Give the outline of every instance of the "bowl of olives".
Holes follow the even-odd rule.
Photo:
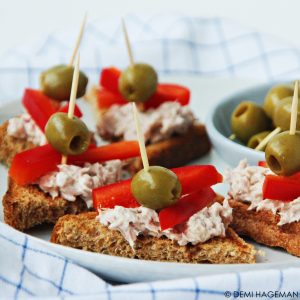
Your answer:
[[[271,84],[264,84],[240,91],[224,98],[215,105],[209,112],[206,123],[209,136],[216,151],[226,162],[233,166],[237,164],[241,159],[247,158],[250,164],[256,164],[260,161],[265,160],[264,148],[259,151],[255,149],[266,136],[276,128],[280,127],[284,131],[289,128],[292,100],[294,88],[292,83],[273,83]]]

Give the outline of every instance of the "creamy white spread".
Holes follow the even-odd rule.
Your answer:
[[[32,119],[29,114],[25,113],[22,114],[16,117],[12,118],[8,121],[7,134],[16,138],[24,139],[34,144],[39,146],[43,145],[47,143],[46,137],[40,129]]]
[[[159,221],[158,215],[156,211],[145,207],[131,208],[126,208],[118,206],[112,209],[105,209],[99,210],[99,214],[96,218],[102,225],[106,226],[110,229],[119,231],[128,242],[133,249],[135,242],[139,235],[158,237],[164,236],[175,241],[182,246],[190,243],[194,245],[200,243],[202,243],[214,237],[224,236],[227,228],[232,219],[232,209],[229,205],[227,199],[221,204],[216,202],[209,207],[207,207],[190,217],[190,218],[186,223],[178,225],[171,229],[161,231]]]
[[[88,208],[92,207],[92,189],[119,181],[121,179],[122,171],[122,162],[119,160],[113,160],[102,164],[97,163],[91,164],[87,163],[82,167],[62,164],[58,166],[58,171],[51,172],[41,177],[37,183],[44,192],[49,193],[54,198],[60,195],[65,199],[69,201],[75,201],[78,196],[86,202]]]
[[[275,214],[279,214],[280,218],[278,225],[282,225],[300,220],[300,197],[288,202],[277,200],[263,199],[262,189],[265,177],[268,174],[272,174],[270,169],[258,166],[249,166],[246,160],[242,160],[236,168],[225,173],[224,179],[229,185],[228,198],[245,202],[250,204],[248,210],[268,210]]]
[[[164,140],[175,134],[182,134],[186,133],[195,120],[195,117],[188,106],[182,106],[176,102],[165,102],[155,109],[150,109],[145,112],[140,112],[141,127],[145,137],[146,142],[151,143]],[[132,117],[132,107],[131,103],[122,106],[118,105],[114,105],[107,111],[103,115],[98,124],[98,131],[101,136],[122,138],[125,140],[132,140],[136,139],[136,134],[134,120]]]

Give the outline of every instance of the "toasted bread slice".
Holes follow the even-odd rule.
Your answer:
[[[253,246],[246,243],[229,227],[225,237],[214,238],[204,243],[195,245],[179,246],[177,243],[166,238],[145,237],[139,236],[136,242],[135,252],[123,237],[121,233],[115,230],[110,230],[95,219],[97,212],[89,212],[77,215],[67,215],[59,219],[53,230],[51,238],[51,242],[75,248],[104,254],[149,260],[189,263],[255,263],[255,251]]]
[[[196,124],[198,125],[193,126],[187,134],[183,136],[179,136],[173,137],[167,140],[149,145],[146,148],[150,165],[159,165],[168,168],[180,167],[190,162],[195,159],[199,158],[206,154],[210,149],[211,145],[207,135],[205,127],[200,124]],[[130,170],[134,173],[143,168],[141,157],[132,160],[130,166]]]
[[[19,186],[11,179],[9,178],[8,189],[3,198],[4,219],[6,223],[15,228],[22,231],[43,223],[49,223],[53,224],[62,216],[66,214],[76,214],[82,212],[87,211],[87,206],[83,200],[79,199],[73,202],[65,200],[61,196],[54,199],[40,190],[37,186],[33,185]]]
[[[286,224],[282,226],[278,226],[277,224],[280,220],[279,215],[275,215],[271,212],[266,210],[257,211],[253,210],[248,210],[249,205],[240,201],[230,200],[230,205],[233,209],[233,221],[231,226],[237,233],[251,238],[257,242],[272,247],[279,247],[284,249],[291,254],[300,257],[300,222],[294,222],[290,224]]]
[[[31,148],[36,147],[33,143],[29,142],[25,139],[16,138],[8,135],[7,133],[8,121],[7,121],[1,125],[0,126],[0,162],[6,165],[7,166],[9,166],[14,156],[18,153]]]
[[[208,153],[211,148],[211,145],[204,125],[196,122],[185,135],[172,137],[164,141],[158,142],[147,146],[147,152],[150,164],[153,165],[160,165],[168,168],[177,167],[184,165],[195,159],[199,158]],[[92,87],[92,89],[86,94],[85,99],[89,102],[93,109],[92,109],[97,121],[106,110],[100,110],[98,106],[98,95],[97,97],[98,87]],[[142,168],[142,160],[139,158],[132,161],[130,167],[133,173]]]

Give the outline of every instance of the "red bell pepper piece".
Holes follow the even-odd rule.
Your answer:
[[[75,116],[79,118],[81,118],[83,115],[80,109],[77,104],[75,104],[74,113]],[[60,108],[59,108],[58,112],[61,112],[68,113],[69,105],[69,103],[66,104]]]
[[[82,154],[74,156],[68,156],[68,163],[79,163],[86,162],[93,163],[106,161],[116,159],[124,160],[130,158],[139,156],[140,154],[139,146],[137,141],[121,141],[123,142],[118,142],[107,145],[102,146],[89,149]]]
[[[111,67],[102,69],[100,77],[100,86],[105,88],[114,93],[120,94],[119,93],[118,82],[121,75],[121,71],[118,69],[114,67]]]
[[[222,181],[222,177],[213,166],[187,166],[179,168],[171,169],[177,175],[180,182],[182,186],[182,195],[187,194],[194,193],[202,189],[218,183]],[[108,205],[107,207],[113,207],[116,205],[122,205],[123,201],[125,201],[125,207],[131,207],[127,205],[133,202],[134,197],[131,192],[131,180],[127,180],[122,182],[111,185],[106,186],[104,191],[104,187],[101,187],[95,190],[93,193],[95,208],[96,210],[100,202],[102,207],[106,207],[103,205]],[[124,196],[126,200],[123,200],[123,196],[118,187],[119,185],[122,191],[127,190]],[[107,199],[106,194],[109,195]]]
[[[263,186],[263,198],[266,199],[286,201],[291,201],[299,197],[300,197],[300,173],[297,173],[288,177],[273,175],[266,175]]]
[[[93,205],[95,210],[98,210],[100,208],[113,208],[116,206],[121,206],[129,208],[139,207],[140,205],[136,200],[132,194],[131,189],[131,180],[126,180],[120,182],[97,188],[93,190]]]
[[[258,166],[266,168],[268,168],[268,166],[266,161],[259,161],[258,164]]]
[[[145,108],[147,109],[151,108],[155,108],[159,106],[163,103],[169,101],[174,101],[178,102],[183,106],[187,105],[189,104],[190,96],[190,90],[186,87],[175,84],[158,84],[157,89],[153,96],[147,101],[145,103]]]
[[[209,187],[218,183],[221,183],[223,179],[222,174],[218,173],[215,167],[211,165],[195,165],[193,166],[187,166],[176,168],[170,169],[177,175],[182,187],[182,195],[189,194],[195,192],[197,189],[202,188]]]
[[[100,77],[100,86],[104,88],[99,94],[99,108],[109,108],[112,104],[123,105],[128,103],[121,95],[119,91],[118,84],[119,79],[121,75],[121,71],[114,67],[109,67],[102,70]],[[159,107],[163,102],[170,101],[175,101],[179,102],[183,106],[189,104],[190,96],[190,90],[184,86],[173,84],[161,83],[163,84],[158,84],[157,89],[153,96],[144,104],[146,109]]]
[[[128,103],[119,93],[114,93],[105,88],[101,88],[98,92],[98,105],[99,109],[107,109],[113,105],[124,105]]]
[[[24,185],[29,183],[33,183],[42,176],[47,173],[55,170],[57,165],[61,162],[61,155],[50,145],[48,144],[43,146],[38,147],[24,151],[16,155],[13,159],[11,166],[9,170],[9,175],[16,183],[20,185]]]
[[[43,94],[41,91],[37,90],[29,89],[25,89],[22,102],[27,111],[38,126],[44,133],[45,124],[46,125],[50,116],[56,112],[56,109],[52,102],[51,103],[52,100]]]
[[[212,189],[208,187],[209,188],[204,188],[200,190],[195,193],[181,197],[176,203],[171,206],[167,207],[163,209],[159,212],[159,218],[161,230],[165,230],[169,228],[172,228],[177,225],[186,222],[193,215],[207,206],[215,199],[216,195]]]
[[[49,172],[56,170],[57,165],[61,163],[61,154],[56,151],[50,144],[27,150],[16,155],[13,160],[9,171],[9,175],[17,184],[22,185],[33,183],[39,178]],[[91,146],[85,153],[77,156],[68,156],[68,162],[76,164],[78,162],[91,162],[89,163],[102,162],[114,159],[123,159],[139,156],[139,150],[137,142],[120,142],[104,146],[96,147]]]

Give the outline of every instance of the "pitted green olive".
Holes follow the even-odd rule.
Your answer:
[[[232,131],[236,136],[240,140],[246,144],[250,138],[254,135],[260,132],[268,130],[270,127],[270,123],[271,123],[269,119],[262,108],[253,102],[249,101],[243,101],[236,107],[232,114],[231,119],[231,125]]]
[[[268,92],[265,98],[263,107],[267,115],[271,118],[273,118],[274,112],[276,107],[280,102],[281,100],[285,98],[293,95],[294,89],[292,85],[285,85],[281,84],[283,85],[277,85],[271,88]]]
[[[131,189],[134,196],[139,203],[144,206],[153,209],[161,209],[165,207],[169,206],[177,202],[181,194],[181,185],[177,176],[177,175],[170,170],[166,168],[158,166],[151,166],[147,172],[143,169],[140,171],[133,177],[131,185]]]
[[[45,127],[45,132],[47,140],[56,150],[64,155],[77,155],[82,153],[87,150],[89,145],[91,136],[89,131],[87,127],[83,121],[76,117],[70,119],[66,113],[59,112],[52,115]]]
[[[148,100],[154,93],[156,91],[158,78],[156,71],[150,65],[146,64],[137,63],[129,67],[123,71],[119,80],[119,91],[127,101],[132,102],[144,102]]]
[[[58,101],[62,101],[69,100],[71,91],[72,82],[74,69],[72,66],[63,65],[59,65],[44,71],[40,74],[40,87],[43,93],[53,99]],[[77,98],[82,97],[85,93],[88,80],[87,76],[82,72],[80,70],[79,76],[77,94]]]
[[[258,146],[263,139],[271,132],[269,131],[265,131],[261,132],[257,134],[256,134],[250,138],[247,144],[248,147],[254,149]]]
[[[292,97],[288,97],[284,99],[280,101],[280,102],[275,109],[273,119],[274,124],[276,127],[280,127],[283,131],[289,130],[290,126],[291,114],[291,110],[293,98]],[[300,103],[298,104],[297,125],[297,130],[300,130]]]
[[[288,130],[277,135],[270,140],[265,150],[265,155],[267,164],[273,172],[279,175],[288,176],[300,171],[300,133],[298,130],[295,135],[290,135]]]

